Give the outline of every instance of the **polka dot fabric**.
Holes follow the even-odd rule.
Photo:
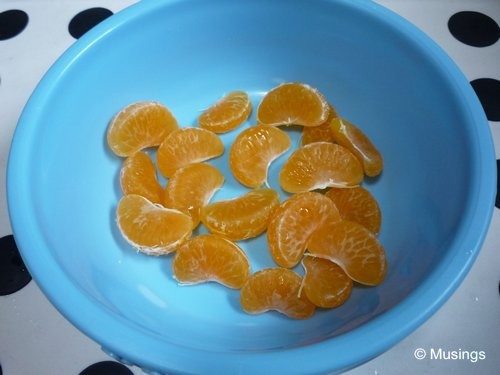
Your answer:
[[[76,39],[80,38],[86,32],[99,23],[113,14],[113,12],[106,8],[96,7],[83,10],[73,17],[70,22],[68,28],[69,33]]]
[[[27,13],[21,10],[17,9],[12,9],[0,12],[0,41],[9,39],[14,37],[21,33],[24,30],[28,23],[29,18]]]
[[[61,0],[56,3],[49,0],[0,1],[0,140],[0,168],[3,179],[0,184],[0,290],[0,374],[46,374],[113,375],[146,374],[140,368],[109,360],[99,346],[84,336],[63,319],[51,306],[31,278],[19,252],[10,228],[5,195],[5,169],[8,156],[8,141],[12,135],[18,115],[37,81],[57,56],[94,26],[138,0]],[[500,281],[498,277],[499,261],[500,232],[490,230],[490,234],[476,264],[464,283],[444,308],[414,335],[376,359],[346,374],[353,375],[372,373],[407,373],[410,367],[414,373],[439,374],[444,373],[467,374],[471,371],[479,373],[496,373],[500,365],[500,357],[496,355],[500,330],[498,323],[500,312]],[[415,0],[376,0],[422,28],[446,50],[450,49],[457,64],[466,68],[466,74],[482,105],[490,124],[498,155],[500,155],[500,3],[496,0],[477,1],[473,0],[435,2]],[[440,346],[452,350],[485,350],[489,362],[467,364],[450,361],[432,362],[415,360],[412,353],[417,347],[426,349]],[[497,192],[492,227],[500,225],[500,193]],[[498,177],[500,174],[500,158],[496,163]],[[500,192],[500,177],[496,188]],[[474,61],[475,65],[467,65],[469,61]],[[484,69],[485,64],[494,68]]]
[[[500,26],[494,19],[483,13],[474,11],[462,11],[456,13],[451,16],[448,22],[448,28],[452,35],[458,40],[472,47],[486,47],[491,46],[498,42],[500,38]],[[472,86],[479,98],[487,116],[490,121],[500,121],[500,81],[495,78],[477,78],[471,82]]]
[[[0,238],[0,296],[8,295],[16,292],[21,289],[31,281],[31,276],[26,268],[20,255],[13,236],[9,235],[4,237]]]
[[[463,43],[472,47],[487,47],[497,44],[496,49],[500,49],[499,43],[500,37],[500,27],[496,20],[485,14],[475,11],[463,11],[455,13],[451,16],[448,22],[448,27],[451,34],[458,40]],[[500,79],[485,77],[475,79],[471,81],[471,85],[475,91],[482,105],[488,120],[495,122],[500,121]],[[497,194],[495,204],[496,208],[500,208],[500,160],[497,159]],[[500,59],[498,64],[500,74]],[[498,124],[493,126],[499,126]]]
[[[82,371],[79,375],[133,375],[132,371],[125,366],[119,363],[111,361],[101,361],[103,362],[98,362],[89,366]]]
[[[496,21],[487,15],[479,12],[471,11],[462,11],[456,13],[450,17],[448,24],[449,29],[452,35],[460,41],[468,45],[478,47],[484,47],[492,45],[498,41],[500,37],[500,28]]]

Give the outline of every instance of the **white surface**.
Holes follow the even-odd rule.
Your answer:
[[[428,321],[408,337],[383,355],[347,373],[349,375],[374,374],[498,374],[500,370],[500,297],[499,293],[500,269],[500,234],[498,230],[500,223],[500,210],[495,208],[492,224],[482,251],[467,278],[446,304]],[[3,0],[0,4],[0,12],[9,9],[23,9],[30,17],[28,28],[15,38],[0,42],[0,238],[11,233],[7,213],[5,191],[5,170],[11,137],[22,108],[35,85],[49,66],[74,40],[67,31],[68,21],[81,10],[96,6],[105,7],[115,12],[136,1],[131,0],[71,1]],[[0,362],[4,375],[63,374],[77,374],[89,365],[109,358],[96,344],[82,334],[62,317],[41,293],[35,283],[31,282],[28,286],[9,296],[0,297]],[[447,29],[448,18],[458,11],[471,10],[483,12],[500,23],[500,4],[498,0],[468,1],[448,0],[378,0],[422,29],[442,47],[462,69],[469,80],[488,77],[500,80],[500,41],[491,47],[479,48],[468,46],[454,39]],[[446,360],[430,359],[431,352],[440,350],[462,352],[484,352],[485,359],[475,362],[465,359]],[[500,123],[490,123],[498,156],[500,152]],[[419,347],[427,351],[427,357],[421,360],[415,358],[414,353]],[[139,368],[131,367],[134,374],[144,374]]]

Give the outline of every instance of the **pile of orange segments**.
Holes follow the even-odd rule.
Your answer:
[[[108,145],[115,155],[123,158],[119,182],[123,193],[116,210],[117,225],[124,238],[135,248],[144,253],[156,256],[173,253],[172,275],[181,284],[192,284],[214,281],[230,288],[240,289],[240,304],[244,311],[253,314],[274,310],[294,319],[304,319],[312,316],[317,308],[334,308],[347,301],[355,283],[371,286],[380,284],[386,275],[386,259],[384,249],[377,237],[381,226],[381,211],[373,195],[361,185],[365,176],[375,177],[381,173],[383,166],[381,154],[362,130],[342,117],[318,90],[306,84],[294,82],[280,85],[267,92],[259,104],[256,113],[257,124],[240,130],[228,151],[229,167],[234,177],[242,186],[244,193],[233,199],[212,201],[215,192],[223,187],[225,180],[220,170],[208,162],[226,152],[218,134],[234,132],[248,119],[252,109],[252,103],[247,93],[235,90],[216,101],[198,117],[198,126],[180,127],[175,117],[167,107],[157,102],[147,101],[134,103],[121,110],[110,122],[107,134]],[[238,242],[259,236],[266,236],[269,250],[276,265],[253,272],[249,258]],[[300,128],[302,134],[301,143],[285,161],[279,175],[280,187],[289,194],[282,201],[277,191],[268,186],[268,172],[270,164],[289,150],[292,143],[287,132],[288,127]],[[196,235],[194,230],[202,224],[210,233]],[[155,161],[145,149],[156,149]],[[165,187],[159,181],[158,172],[167,180]],[[302,267],[303,272],[295,272],[297,266]]]

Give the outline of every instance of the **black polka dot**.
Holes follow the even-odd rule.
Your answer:
[[[496,166],[497,164],[497,189],[495,205],[498,208],[500,208],[500,159],[497,159]],[[500,288],[500,285],[499,286]]]
[[[0,13],[0,40],[4,40],[12,38],[18,35],[24,30],[28,23],[28,17],[27,13],[21,10],[13,9],[1,12]]]
[[[500,121],[500,81],[495,79],[487,78],[482,78],[471,81],[471,84],[477,95],[482,105],[487,117],[491,121]]]
[[[113,14],[113,12],[108,9],[99,7],[90,8],[80,12],[72,18],[69,24],[68,29],[69,33],[76,39],[80,38],[86,32],[99,23]]]
[[[468,45],[478,47],[485,47],[493,44],[499,40],[500,36],[500,27],[492,18],[482,13],[471,11],[462,11],[451,16],[448,22],[448,28],[453,36],[460,41]]]
[[[118,362],[110,361],[101,361],[103,362],[98,362],[88,367],[82,371],[79,375],[133,375],[130,369]]]
[[[31,281],[31,276],[25,266],[19,253],[13,236],[9,235],[4,237],[0,238],[0,295],[6,295],[11,294],[21,289]]]

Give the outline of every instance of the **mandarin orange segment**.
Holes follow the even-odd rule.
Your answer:
[[[380,231],[382,216],[380,207],[377,201],[374,197],[368,190],[361,186],[346,189],[342,188],[330,188],[324,195],[333,200],[339,211],[342,218],[345,220],[353,221],[363,225],[375,234],[378,234]]]
[[[124,159],[120,173],[120,184],[124,195],[133,194],[141,195],[154,203],[162,203],[163,189],[157,178],[156,168],[153,161],[151,159],[146,153],[140,151]]]
[[[221,98],[201,114],[198,119],[198,125],[202,128],[218,133],[224,133],[234,129],[243,123],[250,115],[252,104],[248,94],[242,91],[233,91]]]
[[[332,119],[338,117],[338,114],[333,105],[329,104],[330,110],[328,118],[325,122],[318,126],[310,127],[303,127],[302,132],[301,144],[304,145],[311,143],[323,141],[326,142],[333,142],[334,140],[330,123]]]
[[[200,221],[199,217],[201,208],[207,204],[215,193],[224,184],[224,176],[217,168],[211,165],[203,163],[197,163],[195,164],[190,164],[175,171],[167,183],[164,193],[164,198],[163,202],[166,207],[177,209],[190,215],[193,221],[193,227],[196,227]]]
[[[306,319],[312,316],[315,311],[315,305],[306,298],[305,294],[299,295],[302,279],[300,276],[291,270],[283,268],[268,268],[256,272],[250,277],[241,290],[240,297],[240,304],[244,311],[250,314],[258,314],[273,310],[277,311],[291,318],[298,319]]]
[[[178,169],[189,164],[203,162],[222,155],[224,151],[224,146],[220,138],[213,132],[205,129],[190,127],[185,128],[181,128],[170,133],[163,141],[160,145],[157,152],[157,162],[160,172],[166,177],[170,177]]]
[[[338,187],[350,187],[358,185],[363,179],[364,175],[362,166],[356,157],[347,149],[339,145],[326,142],[315,142],[300,147],[293,152],[284,164],[280,173],[280,184],[283,189],[288,192],[293,193],[322,189],[333,186]]]
[[[338,265],[326,259],[310,256],[305,256],[301,262],[304,268],[305,272],[303,280],[301,292],[305,294],[310,301],[319,307],[326,308],[332,308],[342,305],[349,297],[353,287],[353,282]]]
[[[192,221],[190,216],[177,210],[166,208],[158,204],[155,204],[143,197],[135,194],[131,194],[122,197],[119,202],[116,210],[117,224],[123,236],[129,243],[140,251],[150,255],[159,255],[168,253],[173,251],[190,237],[192,230]]]
[[[385,277],[387,265],[385,252],[383,246],[377,239],[376,235],[362,225],[351,221],[344,220],[337,222],[326,222],[316,230],[310,238],[308,244],[308,250],[312,255],[328,259],[333,262],[338,264],[351,279],[365,285],[377,285],[381,283]]]
[[[266,93],[258,107],[257,112],[257,122],[261,124],[274,125],[272,126],[288,125],[317,126],[325,122],[328,117],[330,109],[329,104],[321,93],[315,88],[303,83],[295,82],[284,83],[274,88]]]
[[[279,195],[276,191],[266,188],[258,188],[234,199],[222,200],[209,204],[202,208],[201,213],[201,220],[210,232],[224,235],[233,240],[242,240],[258,236],[267,229],[269,218],[279,204]]]
[[[236,179],[242,184],[248,187],[255,188],[267,183],[268,168],[272,161],[287,151],[291,144],[289,136],[283,131],[275,127],[266,125],[258,125],[246,129],[237,136],[231,147],[229,155],[229,163],[231,171]]]
[[[243,286],[250,276],[250,264],[245,252],[235,243],[223,237],[217,235],[207,234],[197,236],[184,244],[176,251],[172,265],[174,278],[182,284],[194,284],[213,281],[231,288],[239,289]]]
[[[160,103],[152,101],[143,101],[128,105],[113,117],[108,127],[107,136],[107,142],[109,147],[116,155],[124,157],[129,156],[142,149],[159,145],[169,133],[178,128],[177,121],[169,109]]]
[[[383,158],[381,154],[371,141],[358,127],[346,120],[341,118],[336,118],[331,121],[330,125],[335,142],[347,148],[359,159],[363,166],[366,175],[372,177],[380,174],[383,168]]]
[[[288,268],[293,267],[299,263],[306,249],[307,242],[315,230],[321,225],[326,222],[335,222],[340,220],[340,215],[332,200],[317,192],[304,192],[293,195],[282,203],[270,219],[267,232],[267,239],[271,255],[275,262],[280,266]]]

